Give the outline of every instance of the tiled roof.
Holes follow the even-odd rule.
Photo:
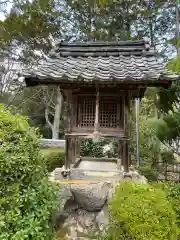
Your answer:
[[[26,80],[27,85],[32,85],[32,81],[38,82],[55,81],[59,83],[64,82],[74,82],[78,81],[93,82],[105,82],[112,81],[123,82],[128,81],[128,82],[168,80],[175,80],[180,77],[176,75],[165,71],[163,65],[157,62],[156,54],[149,48],[149,44],[143,40],[141,41],[131,41],[109,42],[99,42],[69,43],[63,42],[59,43],[53,51],[49,54],[48,58],[44,61],[35,69],[26,70],[23,74]]]

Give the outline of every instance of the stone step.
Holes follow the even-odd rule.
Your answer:
[[[59,184],[92,184],[95,183],[93,184],[99,183],[105,181],[103,180],[55,180],[53,181]]]

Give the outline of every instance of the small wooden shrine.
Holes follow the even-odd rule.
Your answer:
[[[66,138],[66,168],[70,168],[71,164],[75,163],[80,154],[80,139],[88,137],[97,138],[116,138],[119,142],[119,158],[126,172],[130,163],[128,141],[130,136],[129,129],[129,116],[130,106],[134,98],[141,98],[147,86],[158,86],[168,87],[172,80],[176,80],[177,76],[171,74],[165,71],[162,65],[158,63],[155,54],[150,48],[148,42],[142,40],[140,41],[101,42],[76,42],[70,43],[64,42],[60,42],[50,54],[47,60],[34,69],[23,73],[27,86],[34,86],[40,84],[53,84],[60,85],[61,90],[67,104],[67,122],[65,140]]]

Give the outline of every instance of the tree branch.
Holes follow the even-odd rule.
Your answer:
[[[12,2],[8,0],[3,0],[5,1],[1,1],[0,4],[1,5],[3,5],[8,3],[12,3]]]
[[[45,108],[45,117],[46,121],[50,127],[52,130],[53,128],[53,126],[49,119],[49,115],[48,108]]]

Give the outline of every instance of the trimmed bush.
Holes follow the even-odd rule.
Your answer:
[[[118,239],[123,240],[173,240],[177,239],[177,232],[176,217],[172,207],[168,200],[166,199],[166,195],[164,191],[160,189],[154,188],[149,185],[141,185],[136,183],[130,182],[123,182],[117,187],[115,195],[109,206],[112,218],[111,225],[108,230],[108,232],[104,238],[105,239],[114,240]]]
[[[19,115],[13,115],[2,106],[0,106],[0,137],[2,144],[0,147],[0,240],[28,240],[32,239],[41,240],[53,240],[53,226],[51,221],[51,217],[58,204],[57,199],[57,195],[58,187],[48,181],[48,173],[46,169],[45,160],[40,152],[39,145],[39,139],[35,128],[30,128],[28,124],[27,119]]]
[[[54,169],[58,167],[62,167],[64,163],[65,157],[65,153],[64,149],[58,148],[48,148],[46,149],[42,149],[41,151],[43,154],[46,160],[46,164],[48,171],[48,172],[52,172]]]

